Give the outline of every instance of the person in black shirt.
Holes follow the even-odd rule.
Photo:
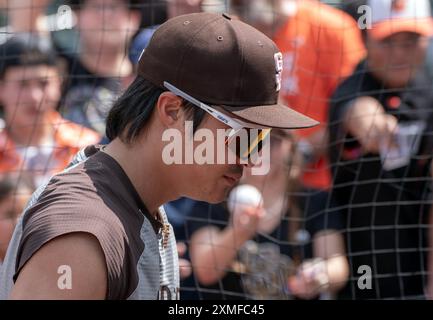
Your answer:
[[[429,12],[414,11],[415,1],[410,1],[402,8],[392,7],[383,13],[386,4],[382,4],[381,12],[376,12],[380,1],[371,1],[373,13],[373,27],[364,34],[369,56],[357,68],[351,77],[341,84],[332,97],[329,128],[331,137],[330,152],[334,181],[333,198],[344,212],[346,228],[346,242],[352,275],[350,284],[341,297],[355,299],[424,298],[425,242],[425,231],[423,226],[427,221],[428,170],[431,151],[425,148],[429,138],[425,135],[426,121],[431,114],[433,105],[430,80],[422,66],[432,25]],[[402,16],[415,23],[401,23],[393,16]],[[416,1],[416,7],[429,7],[427,2]],[[360,270],[371,270],[371,278],[366,274]]]

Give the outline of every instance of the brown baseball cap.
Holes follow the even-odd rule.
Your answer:
[[[251,26],[231,17],[226,14],[204,13],[194,13],[173,18],[160,26],[155,32],[147,47],[143,52],[139,61],[138,74],[162,88],[165,81],[206,104],[221,106],[227,111],[249,122],[268,127],[296,129],[316,126],[318,122],[293,110],[287,106],[277,103],[281,84],[282,56],[274,42],[265,35]]]

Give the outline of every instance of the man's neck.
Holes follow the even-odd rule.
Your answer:
[[[165,203],[176,199],[177,197],[174,192],[168,177],[164,173],[161,163],[161,158],[149,142],[145,141],[143,143],[137,142],[132,145],[126,145],[117,138],[104,148],[104,152],[116,160],[125,172],[148,210],[152,215],[156,215],[158,207]]]
[[[129,60],[122,52],[118,51],[105,51],[101,49],[95,50],[90,50],[84,49],[80,56],[80,60],[83,65],[91,72],[101,76],[108,77],[125,77],[130,75],[133,71],[132,63]]]

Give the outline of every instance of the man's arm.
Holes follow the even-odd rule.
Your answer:
[[[89,233],[71,233],[66,235],[58,237],[50,241],[40,248],[29,260],[22,269],[11,292],[9,299],[105,299],[107,294],[107,271],[104,253],[97,239]]]
[[[236,214],[232,215],[229,225],[223,230],[219,230],[216,226],[209,225],[197,230],[191,237],[190,248],[191,263],[193,267],[194,273],[201,284],[206,285],[211,285],[217,282],[224,277],[229,267],[235,260],[238,251],[246,241],[254,237],[257,229],[260,218],[264,213],[263,209],[259,208],[245,208]]]

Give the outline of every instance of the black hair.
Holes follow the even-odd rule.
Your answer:
[[[42,40],[36,36],[28,38],[22,37],[13,37],[0,46],[0,79],[3,79],[6,72],[10,67],[16,67],[35,66],[44,65],[56,67],[59,67],[60,60],[55,51],[48,47],[44,47]]]
[[[106,122],[106,136],[111,141],[118,137],[125,143],[131,143],[137,138],[146,126],[154,110],[154,108],[161,94],[167,90],[156,86],[141,76],[137,76],[133,82],[119,98],[114,104],[109,113]],[[183,105],[187,119],[193,120],[193,129],[194,133],[204,118],[205,111],[184,100]]]

